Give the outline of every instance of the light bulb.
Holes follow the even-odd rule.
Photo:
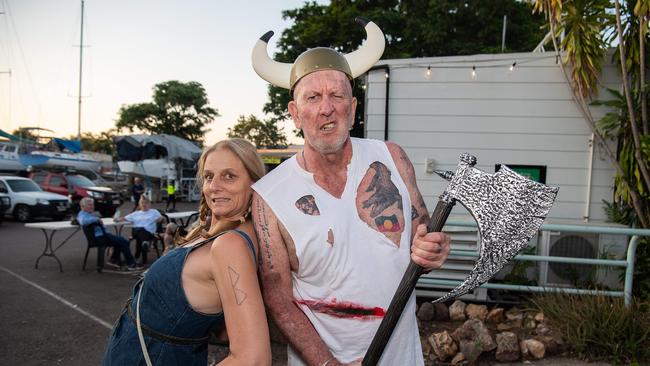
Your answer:
[[[472,80],[476,80],[477,79],[477,75],[475,66],[473,66],[472,69],[471,76]]]
[[[514,63],[510,66],[509,70],[512,72],[514,69],[516,65],[516,62],[512,62]]]
[[[427,76],[431,76],[431,68],[429,65],[427,68],[426,74]]]

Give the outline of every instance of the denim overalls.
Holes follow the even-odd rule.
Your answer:
[[[142,291],[140,302],[140,316],[143,333],[151,361],[155,365],[206,365],[209,334],[212,330],[225,325],[223,312],[216,314],[203,314],[192,309],[185,295],[181,281],[181,274],[186,259],[191,251],[215,239],[211,238],[190,247],[182,247],[176,248],[154,262],[145,275],[134,287],[133,294],[113,329],[102,364],[106,366],[113,365],[146,365],[135,325],[137,291]],[[246,240],[255,258],[253,244],[247,234],[239,230],[233,230]]]

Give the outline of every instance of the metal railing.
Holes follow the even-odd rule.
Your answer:
[[[551,232],[574,233],[607,234],[631,236],[627,246],[626,259],[605,259],[566,257],[538,255],[518,255],[513,259],[519,261],[552,262],[575,264],[583,264],[599,266],[625,267],[625,277],[623,291],[610,291],[587,289],[574,287],[552,286],[533,286],[492,283],[488,282],[480,286],[487,289],[510,290],[528,292],[549,292],[560,291],[573,294],[598,295],[617,297],[623,297],[625,305],[630,306],[632,299],[632,293],[634,266],[637,246],[641,237],[650,236],[650,229],[640,229],[616,227],[584,225],[544,224],[540,227],[540,232],[546,231]],[[417,285],[454,287],[462,281],[427,277],[422,276]],[[450,257],[459,258],[478,258],[478,251],[462,250],[452,250],[450,252]],[[476,223],[472,221],[448,221],[445,227],[465,227],[476,228]]]

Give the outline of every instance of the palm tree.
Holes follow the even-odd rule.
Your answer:
[[[561,66],[568,83],[572,88],[574,98],[596,139],[604,148],[617,172],[616,183],[616,198],[633,208],[640,227],[650,228],[650,174],[647,167],[650,156],[650,136],[648,124],[647,99],[645,77],[645,45],[647,34],[647,20],[650,13],[650,0],[637,0],[633,13],[629,6],[623,8],[623,17],[619,1],[601,0],[531,0],[536,11],[546,13],[555,50],[562,59]],[[597,94],[601,69],[608,47],[612,46],[614,39],[618,41],[618,54],[614,57],[621,71],[623,89],[622,104],[615,101],[595,103],[593,99]],[[606,104],[610,106],[619,106],[621,110],[610,113],[601,121],[595,121],[588,108],[589,104]],[[612,151],[604,141],[611,134],[618,138],[618,152]],[[559,45],[558,40],[560,34],[565,35]]]

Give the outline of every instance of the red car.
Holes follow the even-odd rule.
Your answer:
[[[43,190],[64,195],[70,197],[73,203],[73,213],[79,212],[79,201],[85,197],[90,197],[94,199],[95,207],[103,217],[108,217],[113,216],[116,210],[123,202],[119,193],[107,187],[102,187],[98,186],[88,178],[80,174],[65,172],[61,173],[57,172],[42,172],[30,173],[30,178],[36,182]]]

